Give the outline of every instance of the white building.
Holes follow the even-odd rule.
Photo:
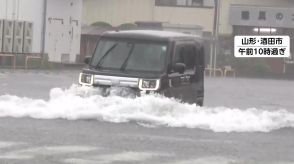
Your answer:
[[[34,53],[41,53],[48,54],[49,61],[54,62],[71,63],[75,63],[80,52],[80,40],[81,26],[82,4],[82,0],[0,0],[0,20],[27,21],[33,23],[32,43],[31,52]]]
[[[98,21],[101,21],[109,23],[114,26],[118,26],[124,23],[132,23],[138,21],[164,22],[166,23],[182,25],[199,25],[203,27],[203,31],[208,32],[212,32],[213,28],[214,12],[214,0],[84,0],[83,20],[85,24],[91,24]]]

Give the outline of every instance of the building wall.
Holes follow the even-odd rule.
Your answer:
[[[85,24],[91,24],[98,21],[102,21],[107,22],[115,26],[125,23],[131,23],[137,21],[154,21],[167,22],[175,24],[193,24],[203,26],[205,31],[212,31],[213,25],[214,12],[213,8],[198,8],[176,7],[161,7],[155,6],[155,0],[98,0],[84,0],[83,20]]]
[[[193,8],[173,7],[155,7],[154,12],[154,20],[157,21],[167,22],[175,24],[193,24],[202,26],[204,31],[208,31],[212,32],[213,28],[214,13],[214,9],[212,8]]]
[[[47,52],[49,57],[49,61],[55,62],[72,63],[76,62],[77,55],[79,55],[80,51],[80,42],[81,26],[82,4],[82,0],[48,0],[47,8],[46,21],[46,39],[45,52]]]
[[[221,38],[226,38],[230,40],[231,44],[227,44],[227,46],[221,45],[219,49],[219,54],[226,54],[223,52],[228,52],[226,56],[222,59],[228,58],[228,56],[233,55],[233,39],[234,35],[257,35],[259,34],[252,29],[263,27],[274,28],[275,30],[274,34],[283,35],[289,35],[292,41],[293,39],[292,34],[294,29],[292,21],[292,13],[294,6],[294,0],[221,0],[220,21],[220,25],[219,29]],[[288,71],[283,69],[287,67],[288,64],[284,65],[284,59],[267,59],[250,59],[252,69],[253,68],[254,70],[257,62],[259,66],[266,67],[270,68],[270,72],[273,74],[282,74]],[[248,20],[241,18],[242,11],[248,11],[249,15]],[[264,11],[267,15],[262,20],[258,19],[261,18],[260,11]],[[276,17],[278,13],[283,13],[283,18],[279,19]],[[293,47],[290,41],[290,47]],[[267,33],[265,33],[259,33],[263,35]],[[249,68],[250,64],[247,63]],[[231,25],[234,24],[234,26]]]
[[[195,24],[203,26],[205,31],[212,31],[213,26],[214,12],[213,8],[208,9],[206,8],[194,8],[172,7],[161,7],[155,6],[154,0],[96,0],[84,0],[83,20],[85,24],[90,24],[97,21],[104,21],[109,23],[115,26],[125,23],[139,21],[160,21],[173,23],[190,24]],[[274,7],[294,7],[294,0],[220,0],[220,11],[219,30],[220,34],[232,34],[232,27],[229,22],[229,9],[230,5],[238,4],[241,5],[271,6]]]
[[[44,11],[43,8],[44,4],[44,0],[0,0],[0,19],[6,19],[15,20],[28,21],[33,22],[34,29],[32,51],[35,52],[39,52],[41,51],[42,43],[42,39],[43,19],[43,15]]]
[[[232,27],[229,22],[229,11],[230,5],[238,4],[239,5],[248,5],[261,6],[280,7],[288,7],[286,8],[294,7],[294,1],[292,0],[220,0],[220,16],[219,25],[220,23],[219,30],[220,34],[232,34]]]
[[[45,0],[0,0],[0,19],[7,19],[33,22],[33,39],[32,52],[38,53],[42,52],[43,42],[44,39],[43,36],[44,15],[46,11],[46,17],[45,24],[46,22],[45,43],[45,53],[48,53],[49,61],[56,62],[61,62],[72,63],[76,62],[76,58],[80,51],[81,18],[82,12],[82,0],[47,0],[47,7],[45,12],[44,6],[45,4]],[[62,19],[64,21],[53,20],[49,21],[50,18]],[[65,56],[61,55],[65,54]]]
[[[83,20],[85,24],[92,24],[93,22],[100,21],[104,21],[109,23],[115,26],[119,25],[123,23],[133,22],[139,20],[146,21],[152,19],[152,13],[153,7],[151,1],[153,0],[98,0],[100,1],[92,0],[84,0],[83,15]]]

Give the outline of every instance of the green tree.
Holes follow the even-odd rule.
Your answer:
[[[100,21],[96,22],[95,22],[91,24],[91,26],[95,26],[104,28],[108,28],[112,27],[112,25],[106,22]]]

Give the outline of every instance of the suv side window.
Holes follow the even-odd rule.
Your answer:
[[[195,68],[196,54],[196,49],[195,45],[191,44],[180,44],[182,45],[177,45],[175,50],[175,54],[173,60],[173,64],[178,63],[184,63],[186,66],[186,70],[193,70]]]

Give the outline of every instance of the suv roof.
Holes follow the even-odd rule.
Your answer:
[[[102,37],[124,38],[136,39],[147,40],[168,41],[173,40],[196,40],[200,41],[201,39],[199,36],[186,34],[182,33],[166,31],[147,30],[129,30],[127,31],[115,31],[105,32]]]

